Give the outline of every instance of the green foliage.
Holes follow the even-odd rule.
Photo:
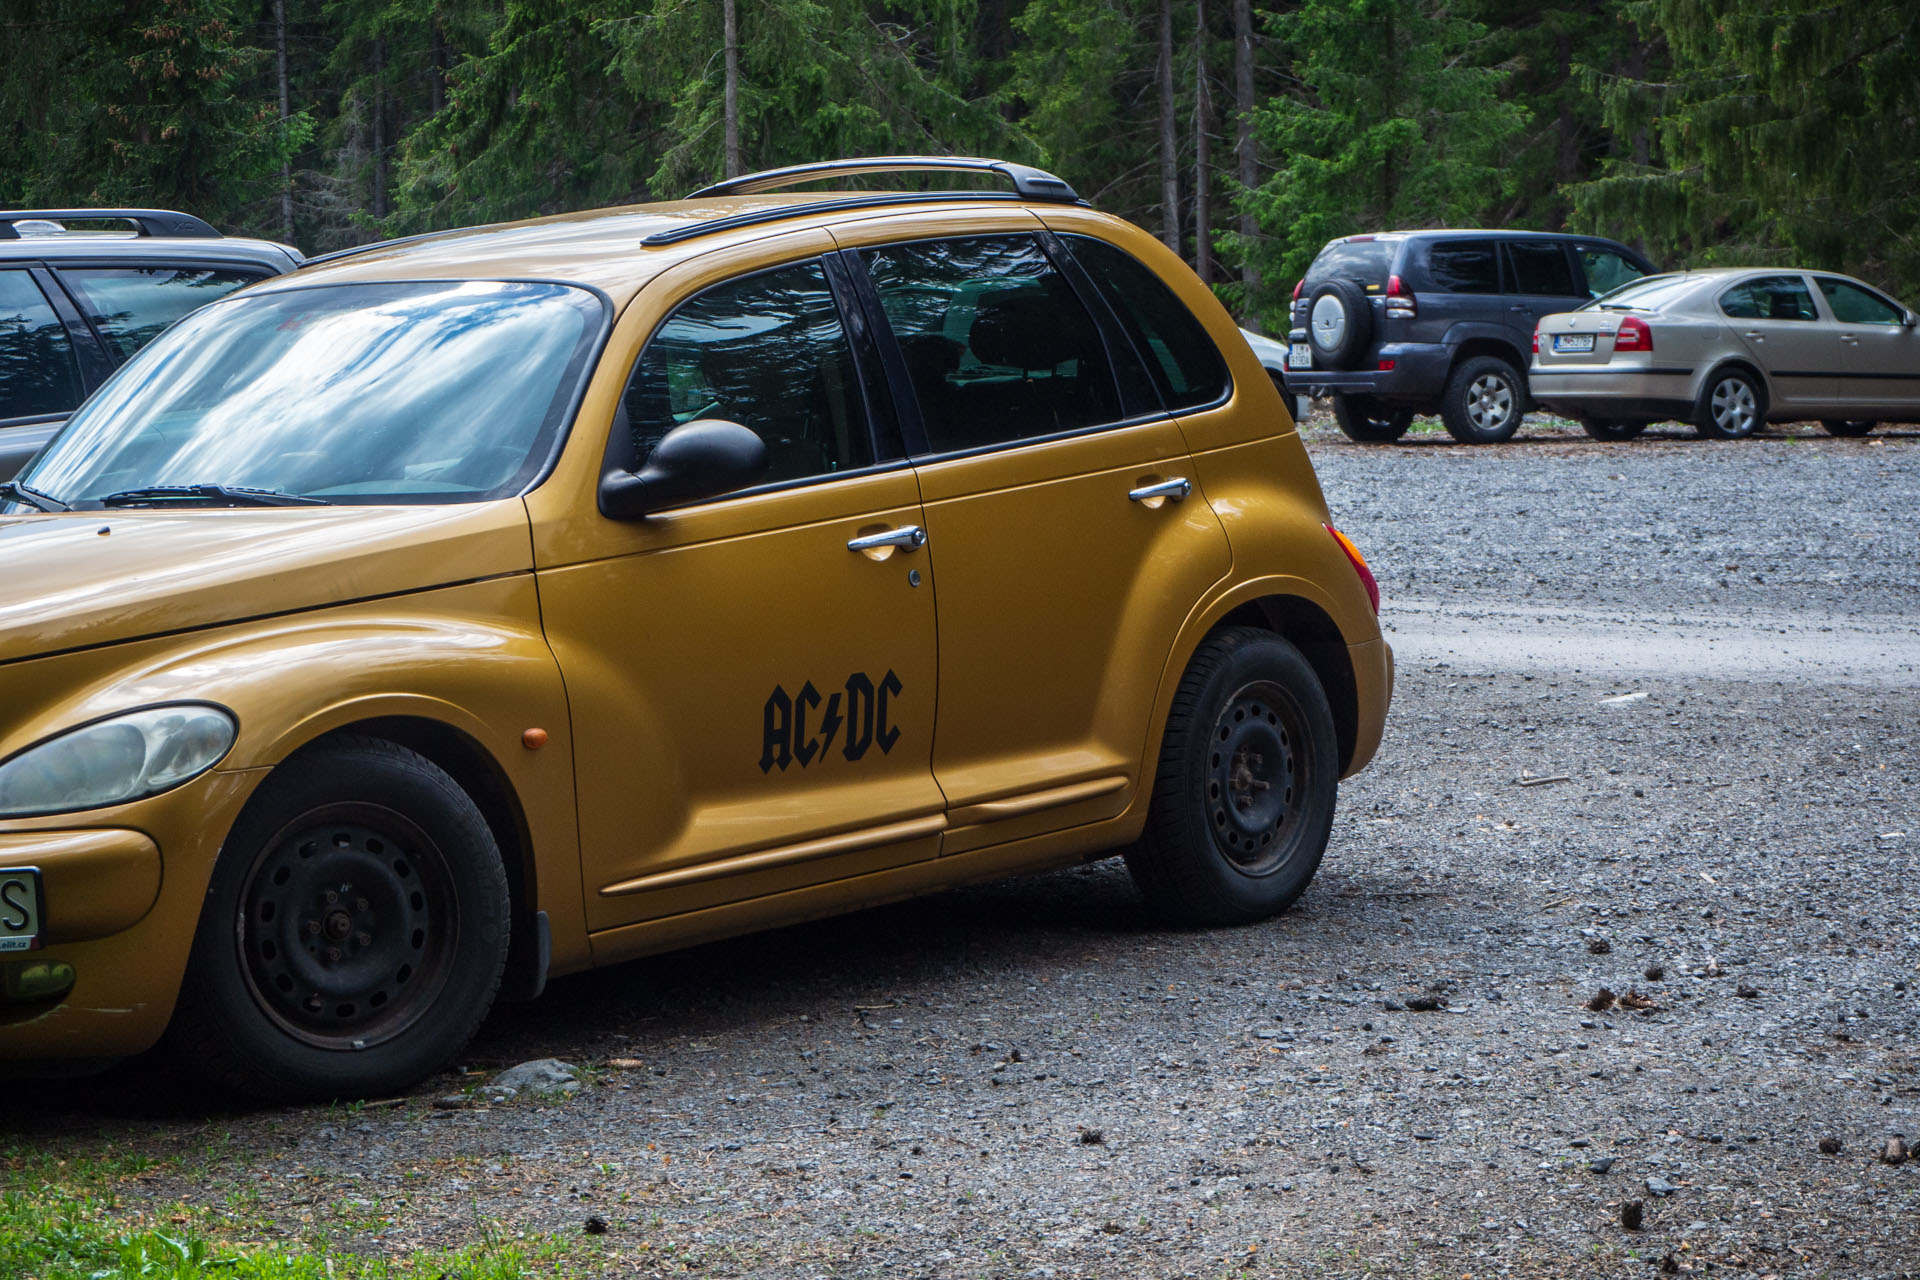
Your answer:
[[[1268,297],[1256,300],[1271,321],[1284,318],[1284,295],[1327,239],[1364,230],[1478,223],[1497,217],[1514,190],[1514,174],[1505,164],[1528,120],[1525,106],[1499,98],[1506,70],[1476,63],[1485,29],[1429,0],[1307,0],[1295,11],[1267,15],[1267,31],[1288,53],[1301,87],[1255,107],[1254,121],[1265,150],[1280,159],[1270,179],[1240,196],[1265,238],[1223,237],[1234,249],[1251,257],[1272,286]]]
[[[1776,0],[1763,7],[1733,0],[1642,0],[1627,11],[1662,57],[1659,78],[1593,73],[1611,128],[1633,148],[1595,180],[1572,189],[1585,225],[1638,230],[1657,255],[1696,263],[1780,261],[1851,271],[1910,296],[1920,288],[1920,157],[1912,143],[1920,115],[1920,44],[1907,0]]]

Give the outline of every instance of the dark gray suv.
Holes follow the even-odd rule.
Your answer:
[[[1564,312],[1655,269],[1643,256],[1612,240],[1554,233],[1483,230],[1427,230],[1350,236],[1325,245],[1294,292],[1285,383],[1289,392],[1331,398],[1339,428],[1356,442],[1390,442],[1405,434],[1415,414],[1438,412],[1450,434],[1463,443],[1494,443],[1512,437],[1528,408],[1526,374],[1534,329],[1541,316]]]
[[[0,481],[11,477],[49,439],[75,407],[131,355],[180,316],[247,284],[296,269],[304,259],[293,247],[260,240],[225,237],[204,221],[186,214],[148,209],[80,209],[0,212]]]

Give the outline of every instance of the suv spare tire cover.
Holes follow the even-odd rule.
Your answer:
[[[1311,292],[1307,310],[1309,340],[1315,352],[1326,365],[1335,369],[1350,369],[1358,365],[1369,346],[1372,335],[1372,311],[1365,292],[1350,280],[1337,279],[1324,282]]]

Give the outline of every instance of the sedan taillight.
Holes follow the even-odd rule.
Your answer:
[[[1629,351],[1651,352],[1653,348],[1653,340],[1650,325],[1636,317],[1629,316],[1622,319],[1614,341],[1615,352]]]
[[[1540,348],[1540,334],[1537,326],[1532,335],[1532,353],[1537,356]]]

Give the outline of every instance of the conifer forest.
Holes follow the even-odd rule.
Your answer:
[[[1135,0],[0,0],[0,206],[114,205],[178,207],[229,231],[289,240],[309,254],[413,232],[678,196],[724,175],[836,156],[911,153],[987,154],[1040,165],[1174,245],[1249,323],[1278,328],[1292,285],[1327,238],[1367,230],[1446,225],[1588,230],[1620,238],[1669,266],[1788,262],[1855,273],[1904,297],[1920,294],[1920,23],[1911,0]]]

